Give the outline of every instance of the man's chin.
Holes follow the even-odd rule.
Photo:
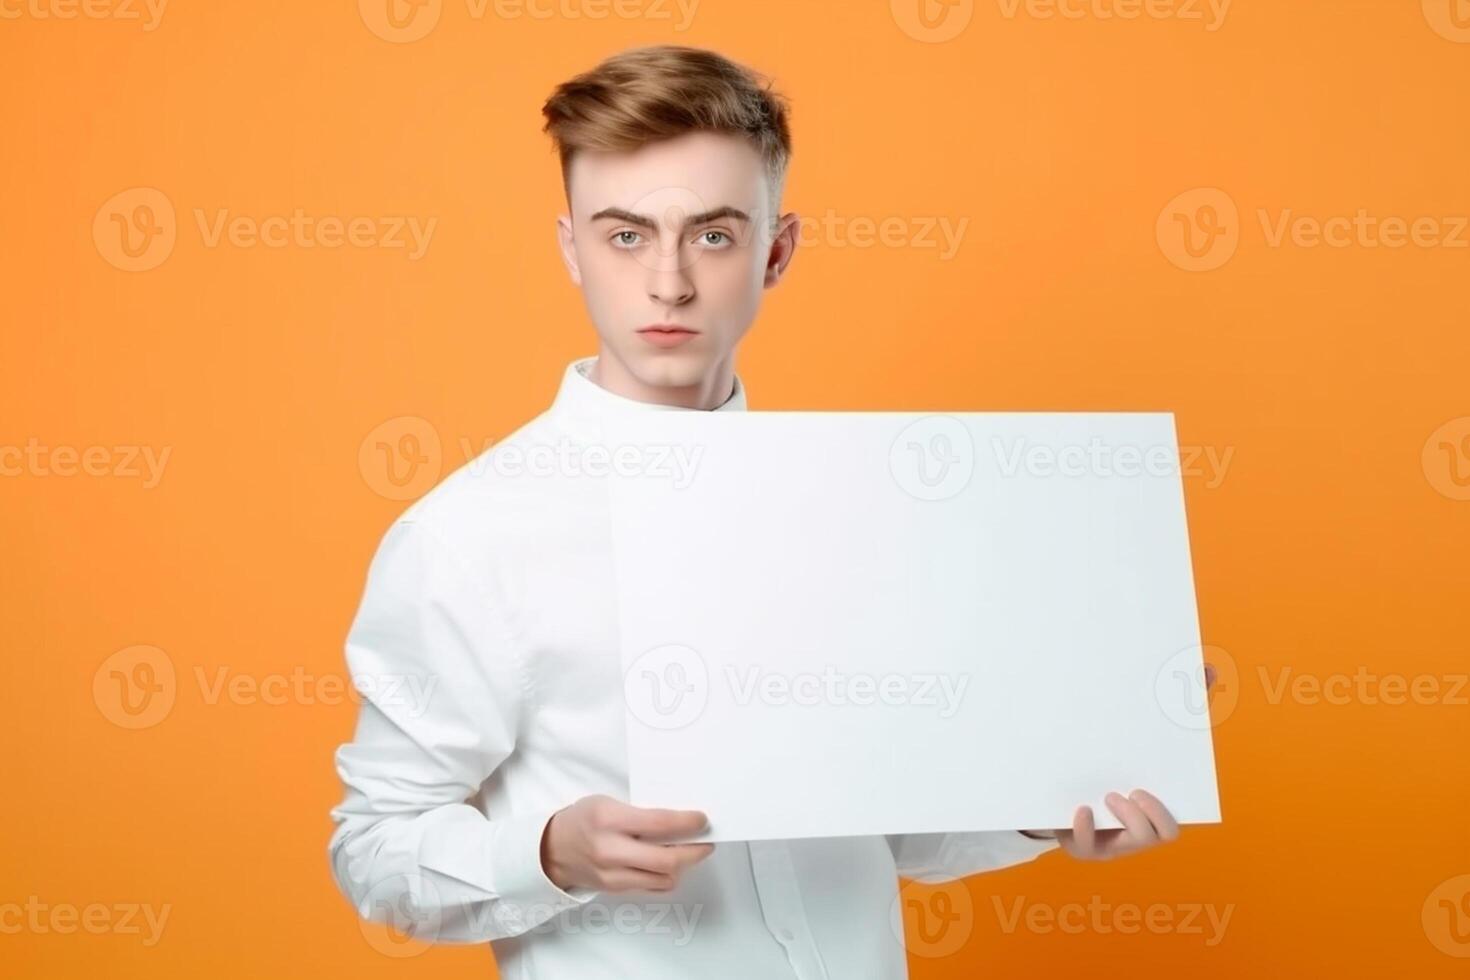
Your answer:
[[[686,387],[700,383],[712,370],[712,360],[702,352],[679,349],[642,351],[626,361],[630,370],[642,384],[652,387]]]

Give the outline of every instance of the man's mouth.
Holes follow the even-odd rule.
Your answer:
[[[656,324],[647,326],[638,330],[639,335],[651,344],[661,347],[670,347],[679,345],[697,335],[697,331],[685,326],[672,324]]]

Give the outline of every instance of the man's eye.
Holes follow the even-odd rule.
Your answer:
[[[637,241],[631,241],[627,238],[637,239],[640,237],[637,232],[625,230],[614,234],[614,243],[621,246],[633,246]]]
[[[729,235],[722,231],[712,230],[702,233],[701,237],[706,239],[710,236],[716,236],[723,241],[704,241],[703,244],[710,245],[720,245],[732,241]]]

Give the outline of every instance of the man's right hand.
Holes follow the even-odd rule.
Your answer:
[[[664,892],[674,889],[683,870],[711,854],[714,843],[662,843],[664,839],[688,836],[707,826],[707,816],[700,811],[639,808],[604,795],[585,797],[555,813],[548,824],[541,843],[541,862],[546,874],[559,888],[580,887],[609,892],[641,891]]]

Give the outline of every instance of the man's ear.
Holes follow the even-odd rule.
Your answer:
[[[580,287],[582,283],[575,247],[570,215],[563,215],[558,218],[557,225],[557,232],[559,247],[562,259],[574,284]]]
[[[789,212],[779,219],[769,255],[763,284],[765,288],[771,288],[779,282],[793,257],[797,244],[800,225],[800,216],[794,212]]]

